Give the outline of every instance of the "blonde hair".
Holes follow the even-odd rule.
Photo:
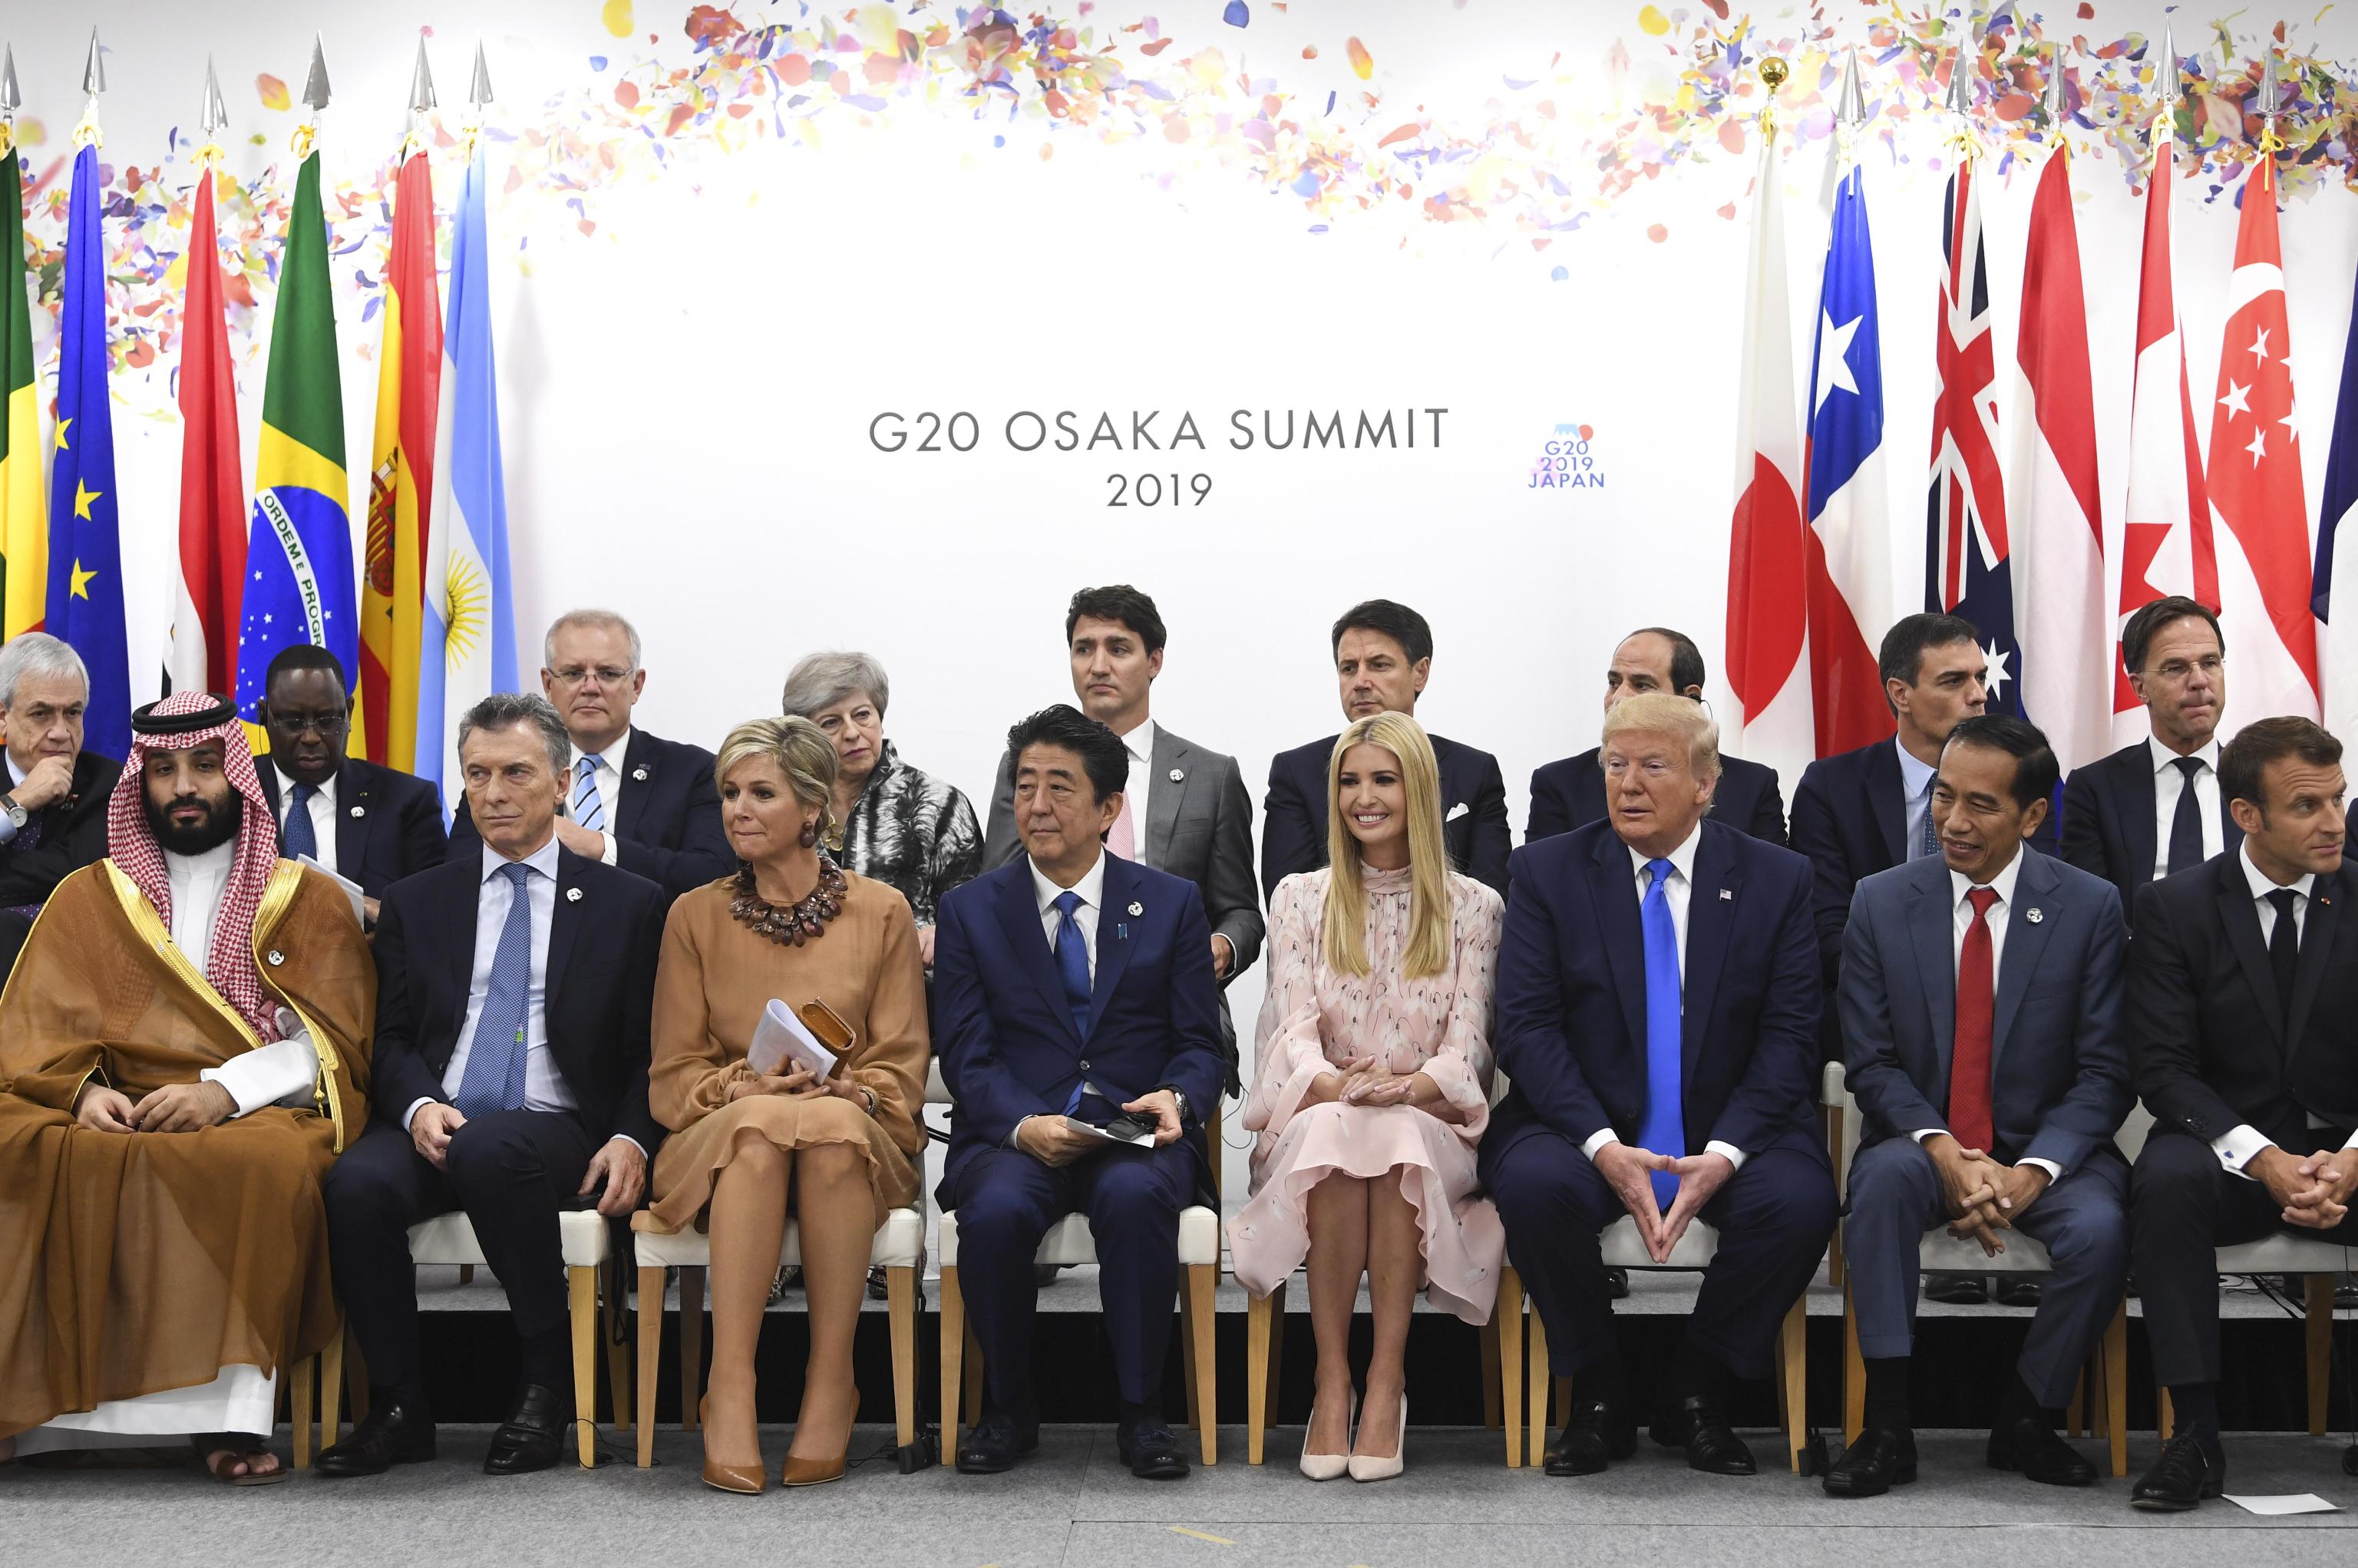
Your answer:
[[[1387,711],[1353,722],[1336,739],[1327,771],[1329,882],[1322,922],[1322,957],[1338,973],[1360,976],[1368,973],[1366,935],[1368,912],[1358,845],[1347,826],[1338,781],[1347,753],[1362,743],[1386,749],[1397,759],[1406,798],[1411,880],[1411,930],[1403,958],[1403,977],[1413,979],[1439,974],[1448,966],[1455,921],[1449,864],[1444,840],[1437,760],[1425,731],[1412,717]]]
[[[816,723],[798,715],[752,719],[733,728],[723,741],[716,760],[714,773],[716,793],[723,787],[730,773],[749,760],[766,759],[777,766],[800,804],[818,806],[817,831],[821,840],[832,840],[837,828],[831,804],[838,771],[838,757],[833,742]]]
[[[1625,698],[1607,711],[1601,736],[1602,744],[1608,745],[1617,734],[1631,731],[1671,734],[1686,741],[1691,771],[1698,782],[1716,781],[1721,772],[1718,727],[1706,709],[1692,698],[1667,692],[1644,692]]]

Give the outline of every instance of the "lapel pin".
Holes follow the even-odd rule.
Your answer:
[[[278,967],[284,964],[284,955],[280,950],[273,949],[266,954],[266,962],[273,967]]]
[[[568,903],[579,903],[582,896],[582,890],[578,886],[566,889],[566,896]]]
[[[1128,913],[1134,917],[1143,916],[1143,904],[1133,901],[1128,907]]]
[[[643,782],[648,778],[648,770],[644,764],[633,769],[632,776],[634,781]]]
[[[359,805],[354,805],[350,809],[349,815],[354,818],[363,818],[366,814],[365,806]]]
[[[1168,773],[1168,780],[1174,784],[1184,782],[1185,776],[1184,770],[1174,766]]]
[[[2043,911],[2037,907],[2031,907],[2025,912],[2025,919],[2033,925],[2041,923],[2043,919]]]
[[[1732,890],[1723,888],[1719,890],[1718,896],[1721,901],[1732,901],[1733,897]]]

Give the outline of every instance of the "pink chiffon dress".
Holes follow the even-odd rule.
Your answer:
[[[1475,1150],[1488,1119],[1495,965],[1504,905],[1495,891],[1461,874],[1450,876],[1453,931],[1447,964],[1440,973],[1409,981],[1401,974],[1410,933],[1411,872],[1364,870],[1368,974],[1340,975],[1324,961],[1320,935],[1331,872],[1324,869],[1285,878],[1271,900],[1269,983],[1258,1029],[1255,1081],[1243,1109],[1244,1126],[1258,1134],[1250,1162],[1250,1198],[1228,1227],[1234,1274],[1256,1296],[1266,1294],[1301,1265],[1309,1249],[1305,1204],[1310,1190],[1333,1173],[1369,1179],[1403,1167],[1403,1191],[1419,1216],[1428,1302],[1477,1325],[1490,1319],[1504,1251],[1503,1230],[1492,1204],[1478,1193]],[[1303,1103],[1314,1079],[1346,1060],[1377,1054],[1398,1075],[1423,1071],[1439,1087],[1455,1121],[1417,1107]]]

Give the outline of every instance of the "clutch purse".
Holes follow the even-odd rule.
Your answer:
[[[837,1060],[835,1073],[840,1074],[843,1063],[856,1043],[856,1032],[823,1000],[814,999],[797,1009],[797,1016],[820,1044],[833,1053]]]

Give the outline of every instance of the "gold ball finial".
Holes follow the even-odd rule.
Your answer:
[[[1790,66],[1782,57],[1772,55],[1763,59],[1758,67],[1759,76],[1770,93],[1774,94],[1790,77]]]

